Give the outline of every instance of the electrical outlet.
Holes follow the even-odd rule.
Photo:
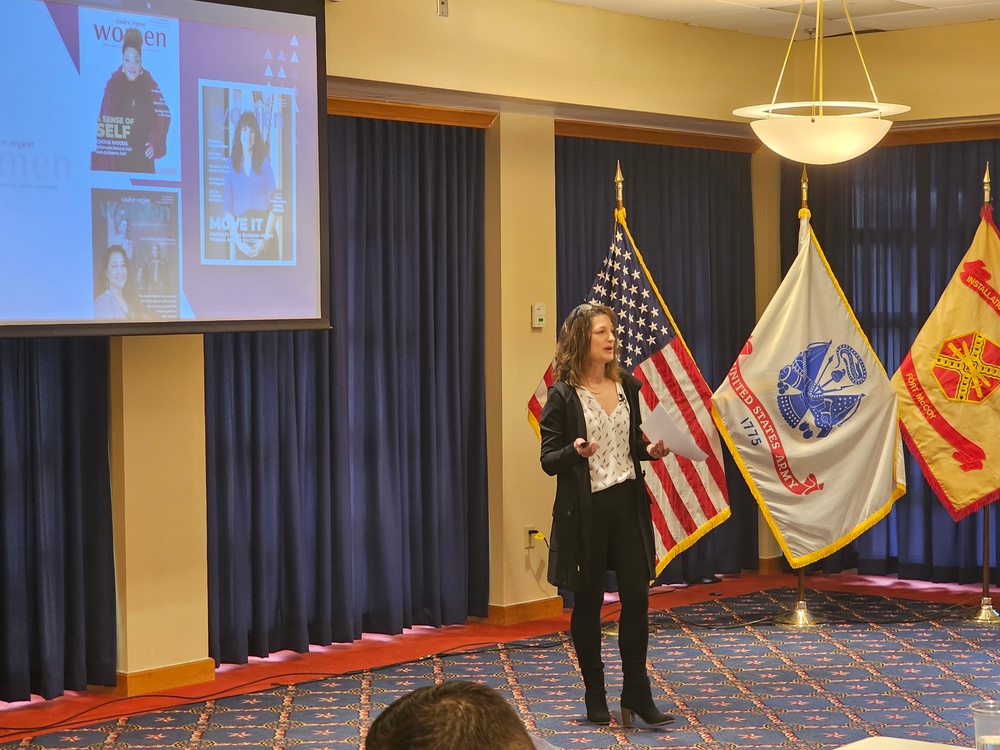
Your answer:
[[[447,17],[449,8],[448,9],[449,0],[437,0],[437,15],[440,17]]]
[[[538,527],[535,525],[524,525],[524,531],[525,549],[533,549],[535,545],[535,539],[534,534],[538,532]]]

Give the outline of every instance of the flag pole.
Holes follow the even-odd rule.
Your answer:
[[[625,217],[625,211],[623,203],[623,187],[624,179],[620,165],[620,159],[616,164],[616,170],[614,181],[616,188],[616,202],[617,202],[615,214],[617,220],[624,221]],[[617,635],[619,630],[619,623],[616,621],[609,624],[602,629],[602,634],[613,636]],[[686,582],[690,584],[705,583],[717,583],[722,580],[717,577],[714,576]],[[655,633],[657,628],[654,624],[650,623],[648,629],[650,633]]]
[[[620,159],[616,164],[616,172],[614,180],[616,187],[616,193],[617,207],[616,214],[624,218],[623,195],[623,184],[624,180],[620,165]],[[721,579],[713,574],[692,579],[687,581],[688,584],[711,584],[721,582]],[[650,625],[650,631],[654,632],[655,628]]]
[[[616,166],[616,172],[614,180],[616,187],[616,192],[617,208],[619,212],[623,209],[623,185],[624,179],[620,167],[620,160],[618,160]]]
[[[797,571],[797,590],[796,603],[794,609],[777,616],[774,621],[777,624],[797,628],[813,627],[826,622],[825,618],[814,615],[809,611],[805,596],[805,570],[800,567]],[[808,210],[808,177],[806,167],[804,164],[800,180],[801,198],[800,210]]]
[[[617,204],[615,214],[617,218],[623,210],[623,185],[624,179],[620,167],[620,159],[616,164],[616,171],[614,181],[616,188],[616,198]],[[619,620],[610,623],[602,629],[602,635],[607,635],[613,637],[619,635]],[[651,622],[647,627],[650,633],[656,632]]]
[[[990,521],[991,517],[990,504],[986,504],[983,508],[983,537],[982,586],[981,602],[977,611],[968,620],[985,624],[992,624],[1000,622],[1000,614],[993,608],[990,593],[990,571],[989,567],[990,551]],[[983,181],[984,199],[984,208],[991,203],[991,184],[988,161]]]

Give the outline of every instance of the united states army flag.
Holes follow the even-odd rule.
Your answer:
[[[1000,240],[992,218],[992,207],[987,204],[973,242],[891,381],[900,397],[900,413],[906,439],[931,487],[956,521],[1000,496],[1000,428],[1000,375],[1000,293],[997,276],[1000,272]]]
[[[797,257],[726,378],[712,397],[717,424],[789,563],[796,569],[835,552],[884,517],[905,488],[896,392],[855,317],[812,232],[807,209],[800,213],[799,249]]]

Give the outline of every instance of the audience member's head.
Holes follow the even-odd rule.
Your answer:
[[[514,709],[497,691],[482,684],[463,681],[450,681],[419,688],[390,704],[374,721],[367,736],[366,750],[531,750],[534,746],[531,738]]]

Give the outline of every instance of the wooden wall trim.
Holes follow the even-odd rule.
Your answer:
[[[761,575],[775,575],[785,572],[783,564],[784,557],[775,557],[773,558],[759,558],[758,563],[758,573]]]
[[[564,604],[561,596],[555,596],[546,599],[506,606],[488,604],[488,615],[485,621],[492,625],[510,625],[558,616],[563,614]],[[477,620],[480,618],[470,618],[470,620]]]
[[[645,128],[568,120],[555,120],[555,135],[699,148],[753,153],[763,146],[757,138]],[[979,140],[1000,139],[1000,116],[966,123],[926,121],[912,124],[896,123],[878,146],[911,145]]]
[[[563,119],[555,119],[554,135],[696,148],[753,153],[762,146],[757,137],[672,130]],[[479,128],[489,128],[499,114],[495,111],[444,107],[330,96],[327,100],[327,114]],[[996,139],[1000,137],[1000,116],[990,116],[967,122],[925,120],[896,123],[879,145],[890,146]]]
[[[915,145],[934,143],[995,139],[1000,137],[1000,120],[995,120],[991,122],[982,122],[962,124],[935,125],[931,124],[909,127],[902,123],[893,126],[878,145],[882,146]]]
[[[117,672],[116,687],[110,688],[88,685],[88,689],[96,692],[111,693],[125,697],[144,695],[160,691],[208,682],[215,681],[215,661],[209,657],[192,662],[130,673]]]
[[[555,135],[627,142],[752,153],[762,146],[757,137],[748,137],[676,131],[567,120],[555,120]]]
[[[367,118],[480,128],[489,128],[498,114],[490,111],[446,108],[368,100],[353,99],[337,97],[327,97],[327,114],[334,115],[360,117]]]

